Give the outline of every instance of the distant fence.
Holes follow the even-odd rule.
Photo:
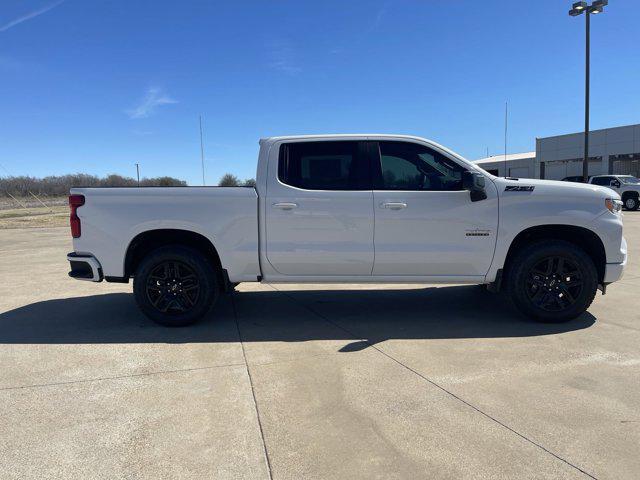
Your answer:
[[[0,178],[0,196],[7,196],[12,195],[16,197],[29,197],[33,194],[51,196],[67,196],[71,187],[123,187],[138,186],[137,179],[113,174],[102,178],[86,174],[72,174],[60,176],[51,176],[40,178],[25,176],[13,176]],[[186,186],[187,182],[171,177],[157,177],[155,178],[144,178],[140,180],[140,186]]]

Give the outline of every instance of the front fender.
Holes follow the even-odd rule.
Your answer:
[[[516,237],[527,229],[544,226],[563,226],[580,227],[593,231],[600,239],[605,247],[608,262],[610,250],[613,258],[617,258],[613,253],[614,246],[608,251],[607,247],[617,235],[621,235],[621,230],[611,227],[617,217],[604,209],[604,199],[600,202],[597,198],[574,197],[570,189],[566,195],[535,194],[534,192],[502,192],[500,203],[500,218],[494,259],[485,279],[486,283],[495,281],[498,271],[504,267],[509,249]],[[604,213],[613,218],[608,220]]]

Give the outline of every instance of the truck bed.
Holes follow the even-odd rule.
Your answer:
[[[92,255],[98,259],[105,277],[123,277],[125,273],[125,260],[128,247],[137,236],[147,231],[179,229],[188,230],[203,236],[214,244],[219,252],[223,268],[227,270],[230,280],[235,282],[254,280],[260,275],[258,255],[258,198],[256,190],[251,187],[136,187],[130,188],[72,188],[71,194],[85,196],[85,204],[78,209],[82,231],[81,237],[74,239],[74,252]]]

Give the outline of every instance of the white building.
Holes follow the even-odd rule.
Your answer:
[[[628,174],[640,176],[640,124],[589,131],[589,175],[608,174]],[[582,161],[584,153],[584,132],[570,134],[536,139],[535,166],[535,174],[537,178],[542,178],[558,180],[571,176],[582,176]]]
[[[495,176],[503,177],[505,176],[519,178],[536,178],[536,171],[535,152],[527,152],[512,154],[491,156],[486,158],[475,160],[474,163]]]
[[[581,177],[584,146],[584,132],[535,139],[537,151],[505,155],[497,155],[473,161],[487,171],[497,176],[507,176],[519,178],[541,178],[555,180],[561,180],[567,177]],[[589,139],[589,175],[612,174],[628,174],[640,177],[640,124],[590,131]]]

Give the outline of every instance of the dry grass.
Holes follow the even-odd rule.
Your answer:
[[[41,207],[42,205],[38,200],[31,196],[22,197],[18,197],[19,204],[15,200],[8,196],[4,196],[0,191],[0,211],[9,210],[20,209],[24,210],[23,207],[31,208],[34,207]],[[68,196],[47,196],[41,195],[40,200],[44,202],[47,206],[52,207],[68,205]]]
[[[19,197],[20,206],[15,200],[7,196],[0,196],[0,229],[29,228],[68,226],[69,222],[68,218],[69,214],[69,210],[67,197],[52,197],[42,196],[42,201],[44,201],[48,208],[43,207],[34,197]]]
[[[69,208],[65,205],[55,205],[50,208],[40,207],[0,209],[0,229],[27,228],[56,227],[69,225]]]

